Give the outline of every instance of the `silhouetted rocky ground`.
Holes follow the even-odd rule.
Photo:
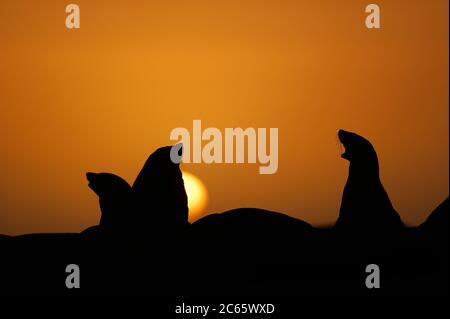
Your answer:
[[[230,212],[226,222],[204,230],[200,224],[187,227],[180,236],[167,237],[156,235],[146,239],[99,238],[76,234],[39,234],[10,237],[0,236],[0,247],[2,254],[0,270],[1,281],[0,292],[1,297],[47,297],[62,298],[85,297],[90,298],[131,297],[165,299],[202,298],[268,298],[269,300],[307,298],[441,298],[449,296],[448,228],[443,226],[448,220],[448,199],[433,212],[424,224],[416,228],[407,228],[401,233],[377,243],[369,242],[340,233],[333,229],[316,229],[300,221],[292,223],[283,216],[271,216],[271,212],[258,223],[241,220]],[[369,264],[376,264],[380,266],[381,289],[368,289],[365,285],[366,274],[365,267]],[[66,274],[65,269],[68,264],[77,264],[80,268],[81,289],[67,289],[65,285]]]

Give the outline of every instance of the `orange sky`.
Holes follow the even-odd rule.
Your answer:
[[[279,127],[279,169],[275,175],[259,175],[256,164],[186,164],[183,168],[198,176],[208,188],[209,200],[206,212],[215,212],[243,206],[255,206],[284,212],[317,225],[333,223],[337,217],[348,163],[341,159],[336,134],[339,128],[358,132],[373,142],[380,159],[382,180],[396,208],[406,223],[419,224],[449,193],[448,100],[448,1],[377,1],[381,8],[381,30],[367,30],[364,23],[366,1],[349,0],[343,1],[147,1],[77,1],[81,10],[81,29],[66,30],[64,8],[70,1],[0,1],[0,175],[0,234],[79,231],[99,221],[98,199],[87,186],[84,173],[88,171],[105,171],[117,173],[132,182],[149,154],[157,147],[170,144],[169,135],[174,127],[191,128],[193,119],[200,119],[204,127]]]

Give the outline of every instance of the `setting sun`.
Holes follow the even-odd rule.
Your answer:
[[[206,188],[201,180],[197,177],[190,173],[183,171],[182,173],[186,191],[188,197],[189,217],[189,221],[193,221],[197,219],[203,212],[206,206],[207,202],[207,192]]]

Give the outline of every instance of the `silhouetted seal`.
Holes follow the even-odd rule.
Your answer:
[[[99,225],[102,228],[113,231],[123,231],[126,226],[130,224],[129,218],[130,220],[132,218],[130,197],[131,193],[131,187],[124,179],[119,176],[109,173],[97,173],[87,172],[86,176],[89,182],[88,186],[98,195],[101,212],[101,217]]]
[[[372,230],[381,232],[386,231],[394,231],[404,227],[400,217],[393,207],[389,198],[380,180],[379,173],[379,165],[377,155],[374,148],[369,141],[355,133],[339,130],[338,135],[340,141],[345,148],[345,152],[340,156],[350,162],[348,178],[343,193],[339,216],[335,228],[361,232]]]
[[[132,187],[132,196],[135,207],[136,215],[135,225],[146,231],[157,231],[162,230],[175,229],[180,226],[188,225],[188,200],[181,171],[178,163],[173,162],[170,155],[172,146],[167,146],[158,149],[150,155],[137,177]],[[180,148],[179,152],[180,156],[182,151]]]

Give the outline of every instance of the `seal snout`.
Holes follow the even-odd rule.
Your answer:
[[[345,137],[348,133],[348,132],[342,129],[341,128],[338,132],[338,137],[341,143],[344,143]]]
[[[347,138],[346,138],[348,135],[350,133],[342,129],[341,128],[338,132],[338,136],[339,140],[343,145],[345,149],[345,152],[341,154],[341,158],[348,159],[349,159],[347,147],[348,146],[346,143]]]
[[[96,177],[98,174],[91,172],[87,172],[86,175],[86,177],[89,183],[88,182],[88,186],[92,189],[93,189],[93,184],[95,181]]]
[[[95,175],[97,175],[97,174],[92,172],[88,172],[87,171],[86,176],[89,182],[91,182],[95,179]]]

